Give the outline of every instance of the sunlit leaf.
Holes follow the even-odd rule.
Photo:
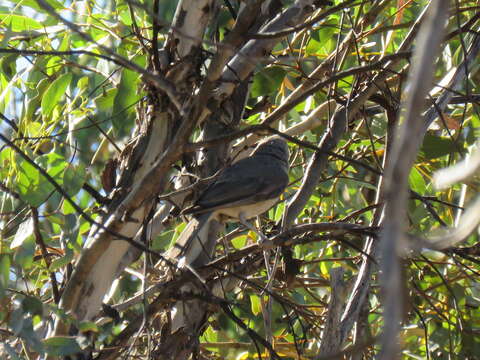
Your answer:
[[[36,207],[42,204],[48,197],[55,188],[53,184],[45,177],[40,172],[35,166],[27,161],[21,161],[17,177],[17,187],[20,197],[31,205]],[[64,158],[54,152],[38,157],[35,162],[44,168],[47,172],[59,186],[63,184],[63,173],[67,164]]]
[[[397,56],[399,51],[413,52],[416,44],[399,47],[422,21],[418,15],[439,2],[422,0],[311,2],[300,10],[311,14],[299,22],[296,1],[275,2],[275,9],[260,5],[257,16],[242,19],[245,1],[202,9],[211,21],[192,25],[187,1],[159,1],[156,13],[161,28],[154,39],[153,8],[149,2],[45,0],[66,23],[36,0],[12,0],[0,5],[0,131],[32,160],[28,162],[4,142],[0,150],[0,326],[6,334],[0,347],[8,358],[77,357],[71,353],[88,347],[98,352],[119,351],[112,357],[148,358],[148,334],[154,343],[152,356],[167,337],[170,344],[182,339],[167,331],[181,320],[173,308],[208,312],[198,328],[207,329],[199,339],[192,338],[200,358],[249,359],[259,358],[254,342],[238,321],[267,341],[272,332],[272,345],[280,358],[318,358],[330,314],[332,289],[328,284],[332,267],[342,266],[348,287],[340,308],[347,312],[363,301],[361,324],[374,339],[380,336],[389,318],[384,312],[385,263],[379,247],[370,259],[364,254],[381,244],[382,224],[384,175],[392,164],[390,146],[397,140],[405,95],[409,91],[408,76],[416,60]],[[409,301],[400,333],[401,356],[414,359],[477,358],[480,291],[477,259],[478,230],[447,251],[424,250],[412,237],[427,238],[448,233],[443,224],[461,229],[464,214],[478,194],[479,178],[477,174],[442,191],[431,186],[434,172],[459,161],[476,148],[480,133],[478,60],[465,67],[466,51],[475,51],[476,2],[471,0],[450,6],[441,53],[426,59],[434,67],[435,77],[425,109],[445,91],[453,96],[446,108],[440,109],[447,126],[438,118],[426,133],[411,134],[424,142],[411,170],[402,175],[423,199],[409,199],[403,213],[408,244],[418,251],[401,251],[402,286],[395,290]],[[121,313],[121,323],[101,322],[91,310],[94,321],[69,317],[69,307],[52,303],[52,271],[64,296],[73,278],[81,282],[79,270],[116,264],[116,247],[129,247],[107,229],[142,241],[160,255],[177,240],[191,218],[181,212],[201,196],[204,184],[195,182],[229,165],[242,142],[269,136],[273,129],[290,135],[290,185],[274,207],[251,222],[270,239],[279,234],[287,241],[281,249],[264,250],[254,245],[259,237],[252,231],[231,238],[239,223],[232,218],[218,234],[210,234],[217,244],[214,254],[199,254],[209,265],[197,267],[198,260],[181,269],[153,254],[128,251],[128,267],[120,275],[105,300],[117,305],[141,292],[143,281],[146,287],[179,283],[171,292],[163,288],[144,299],[153,306],[158,296],[169,296],[158,313],[136,331],[133,346],[125,334],[145,312],[143,300]],[[108,227],[96,230],[33,165],[47,172],[83,211]],[[104,192],[101,175],[106,161],[116,158],[119,162],[117,187]],[[54,312],[56,322],[64,318],[66,328],[77,329],[75,336],[43,340]],[[366,228],[376,236],[351,230],[303,231],[306,224],[342,225],[343,221]],[[47,249],[48,270],[34,232],[30,206],[38,208],[38,230]],[[382,337],[377,344],[363,344],[357,356],[378,358]],[[172,105],[171,96],[150,81],[150,76],[167,81],[181,107]],[[149,76],[128,69],[115,54],[137,63]],[[177,193],[176,175],[183,171],[188,192]],[[107,197],[101,202],[81,187],[87,183]],[[347,108],[348,123],[336,128],[338,110]],[[97,279],[104,291],[112,284],[106,281],[114,266]],[[452,86],[449,82],[457,69],[466,77]],[[267,264],[277,270],[268,290]],[[283,224],[285,212],[298,212],[291,224]],[[187,57],[180,54],[189,42],[198,44]],[[91,285],[78,283],[86,289],[72,301],[90,295]],[[338,349],[351,349],[354,341],[348,336]],[[332,104],[326,112],[313,112],[327,100]],[[140,187],[142,179],[150,180],[151,194]],[[233,319],[222,310],[226,304],[239,319]],[[267,120],[270,129],[249,129]],[[164,165],[169,165],[153,180],[150,175]],[[72,52],[85,50],[111,59]],[[270,353],[260,344],[261,357],[268,358]],[[271,312],[263,314],[263,305],[271,302]],[[212,292],[195,297],[206,285]],[[273,52],[261,50],[265,43],[273,45]],[[153,227],[143,226],[152,214]],[[191,144],[214,140],[205,147]],[[338,80],[332,78],[343,72],[349,75]],[[361,292],[353,291],[354,284],[362,284]],[[269,330],[263,317],[272,317]],[[376,168],[375,172],[350,160]],[[193,256],[187,246],[184,259]],[[244,84],[250,87],[243,100]],[[237,20],[251,22],[246,28]],[[231,98],[223,89],[234,90]],[[194,289],[193,299],[185,289]],[[204,82],[212,74],[215,82]],[[358,275],[369,275],[359,283]]]
[[[0,111],[4,113],[6,106],[10,100],[10,99],[12,95],[12,89],[16,79],[15,77],[9,80],[7,79],[3,73],[0,73]]]
[[[49,81],[48,78],[43,78],[38,82],[35,90],[36,94],[29,98],[27,98],[27,105],[25,115],[24,117],[29,124],[33,119],[35,114],[40,107],[41,102],[44,97],[44,94],[49,85]]]
[[[14,238],[14,239],[10,245],[11,250],[12,249],[22,246],[23,243],[27,238],[33,234],[33,226],[34,226],[32,217],[30,217],[19,226]]]
[[[245,245],[247,241],[247,236],[245,235],[235,237],[232,241],[232,246],[233,244],[234,248],[239,249],[245,246]]]
[[[66,73],[59,77],[49,85],[41,101],[42,114],[46,116],[50,115],[54,108],[59,102],[65,94],[65,92],[72,79],[72,73]]]
[[[61,70],[62,66],[64,60],[61,57],[57,56],[54,56],[50,57],[46,65],[46,72],[48,75],[52,75],[56,74]],[[48,93],[49,95],[52,93]]]
[[[425,192],[426,188],[426,183],[422,175],[416,168],[412,168],[409,178],[409,183],[412,189],[417,192],[422,194]]]
[[[99,110],[104,112],[110,114],[113,112],[113,108],[114,100],[116,96],[117,92],[117,89],[113,88],[111,88],[106,91],[97,97],[94,101]]]
[[[21,15],[0,13],[0,26],[10,27],[12,31],[17,32],[42,29],[43,25],[30,17]]]
[[[34,0],[11,0],[12,3],[18,4],[23,6],[27,6],[40,11],[44,11],[44,9]],[[59,2],[55,0],[46,0],[44,1],[56,10],[61,9],[65,7]]]
[[[250,298],[251,308],[252,312],[255,316],[261,313],[261,300],[259,296],[255,295],[251,295]]]
[[[213,327],[209,326],[203,334],[204,339],[209,342],[214,342],[218,341],[218,332],[211,328]]]

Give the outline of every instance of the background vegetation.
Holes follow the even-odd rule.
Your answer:
[[[371,1],[213,1],[7,0],[0,4],[0,229],[0,353],[13,359],[71,355],[80,351],[91,352],[94,358],[209,358],[242,359],[263,357],[300,359],[349,358],[480,359],[480,248],[478,244],[478,179],[474,175],[480,120],[479,6],[476,0],[432,1],[385,0]],[[269,280],[256,234],[230,223],[219,238],[215,263],[196,269],[210,290],[224,278],[230,282],[219,292],[193,293],[203,312],[200,326],[185,325],[183,336],[169,333],[168,311],[176,300],[187,298],[177,289],[188,281],[198,281],[189,271],[178,271],[167,280],[155,265],[159,255],[172,244],[185,225],[179,213],[196,194],[174,198],[174,177],[194,182],[198,177],[178,176],[181,171],[205,177],[213,174],[246,145],[274,133],[285,134],[290,144],[290,184],[278,204],[258,220],[257,226],[280,246],[269,254],[269,266],[277,265],[274,279]],[[119,262],[129,249],[130,259],[99,291],[108,295],[100,318],[87,290],[111,260]],[[437,179],[444,187],[433,186],[435,173],[470,156],[471,163]],[[424,19],[446,3],[445,20],[431,25]],[[154,284],[163,285],[134,303],[124,302]],[[422,53],[418,44],[435,44],[434,34],[441,36],[438,50]],[[121,256],[105,255],[120,243],[127,244]],[[408,105],[408,94],[419,94],[421,105]],[[412,127],[406,114],[413,108],[419,128]],[[413,78],[408,76],[423,59],[427,65]],[[86,316],[77,300],[93,311],[95,316]]]

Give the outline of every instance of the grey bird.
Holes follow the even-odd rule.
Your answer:
[[[183,264],[196,266],[206,263],[213,253],[216,241],[215,226],[230,221],[238,221],[250,229],[256,231],[246,220],[266,212],[276,203],[288,184],[289,156],[288,146],[284,139],[278,136],[274,136],[262,141],[256,148],[250,157],[245,158],[224,169],[213,182],[199,197],[195,204],[182,212],[186,215],[190,214],[194,216],[180,235],[175,244],[166,254],[167,258],[179,260]]]

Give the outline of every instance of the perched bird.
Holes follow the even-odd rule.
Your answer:
[[[289,156],[288,146],[284,139],[278,136],[274,136],[262,141],[256,148],[250,157],[245,158],[225,168],[214,181],[199,197],[195,204],[182,212],[186,215],[190,214],[194,216],[179,237],[174,246],[165,254],[169,258],[173,258],[187,265],[196,265],[207,262],[213,252],[216,241],[216,234],[211,233],[210,226],[216,222],[221,224],[230,221],[238,221],[255,232],[257,231],[246,221],[265,212],[274,205],[288,184]]]

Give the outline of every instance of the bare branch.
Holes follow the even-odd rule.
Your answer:
[[[399,130],[399,136],[393,144],[392,155],[386,167],[385,183],[386,191],[385,221],[381,241],[381,258],[382,280],[384,295],[384,329],[380,359],[398,359],[400,354],[398,340],[403,306],[400,262],[399,257],[406,249],[403,236],[405,229],[405,217],[408,195],[408,176],[419,147],[423,139],[424,131],[422,131],[424,124],[421,113],[425,105],[425,98],[433,81],[433,60],[439,52],[443,31],[447,18],[449,0],[439,0],[430,3],[425,21],[420,31],[409,79],[407,98],[403,106],[405,110],[404,121]]]

